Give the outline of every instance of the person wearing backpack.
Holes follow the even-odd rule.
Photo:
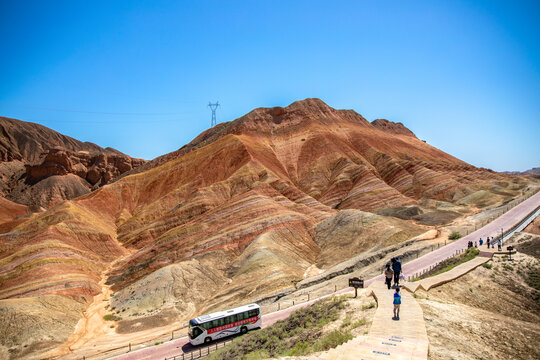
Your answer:
[[[392,259],[392,269],[394,273],[394,284],[395,286],[399,286],[399,276],[402,269],[402,267],[401,262],[400,262],[398,257]]]

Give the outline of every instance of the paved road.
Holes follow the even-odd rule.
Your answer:
[[[506,231],[520,223],[524,218],[537,208],[540,204],[540,191],[533,196],[521,203],[487,225],[459,240],[458,240],[403,265],[403,271],[406,276],[412,275],[425,269],[432,265],[441,261],[449,257],[457,251],[466,248],[468,241],[477,241],[481,236],[484,240],[488,236],[498,236],[501,232],[501,228]],[[193,351],[198,351],[199,347],[194,347],[190,345],[187,337],[183,337],[166,343],[114,357],[115,360],[136,360],[164,359],[168,357],[176,356]],[[262,328],[266,327],[271,325],[277,321],[287,318],[292,311],[312,304],[321,298],[304,303],[299,304],[289,308],[269,314],[263,315]],[[365,282],[366,287],[374,281],[382,280],[382,274]],[[350,287],[337,292],[338,293],[344,293],[352,290]]]
[[[495,237],[501,235],[501,228],[505,232],[509,230],[517,225],[540,205],[540,192],[519,204],[485,226],[460,239],[427,254],[417,259],[411,261],[403,265],[403,272],[405,276],[411,276],[422,271],[439,262],[446,259],[456,252],[467,248],[468,241],[478,241],[481,237],[485,240],[488,236]],[[377,280],[382,280],[382,275],[380,275],[365,282],[366,286]]]

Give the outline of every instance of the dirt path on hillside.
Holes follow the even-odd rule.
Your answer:
[[[117,261],[108,266],[103,272],[99,284],[103,292],[93,297],[93,301],[84,313],[83,316],[76,325],[74,333],[70,336],[66,342],[55,349],[43,355],[47,358],[55,358],[64,356],[81,347],[90,340],[109,332],[114,334],[114,325],[111,329],[112,322],[108,322],[103,319],[106,314],[106,306],[110,304],[111,290],[109,286],[105,284],[107,279],[106,275],[114,266]]]

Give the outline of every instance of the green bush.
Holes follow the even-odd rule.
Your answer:
[[[351,325],[351,318],[348,316],[346,316],[341,325],[341,328],[343,328],[347,327]]]
[[[326,335],[321,339],[314,344],[313,348],[315,352],[324,351],[334,348],[352,339],[351,333],[347,331],[334,330]]]
[[[366,325],[366,323],[367,323],[365,319],[361,319],[357,321],[352,324],[352,328],[356,328],[360,326]]]
[[[266,359],[270,358],[270,356],[266,351],[262,350],[263,351],[256,351],[246,354],[245,359],[246,360],[259,360]]]
[[[462,237],[462,236],[459,232],[455,231],[454,231],[449,235],[448,239],[452,240],[456,240]]]
[[[107,321],[111,321],[115,320],[115,315],[111,314],[104,315],[103,319]]]
[[[375,302],[371,302],[367,305],[362,305],[362,310],[371,309],[375,307],[376,306]]]
[[[482,266],[487,269],[492,269],[492,264],[490,263],[483,263]]]

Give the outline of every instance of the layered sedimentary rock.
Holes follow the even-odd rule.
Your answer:
[[[63,200],[73,198],[90,192],[92,188],[104,185],[120,175],[146,162],[144,160],[132,158],[112,148],[104,149],[92,143],[80,141],[58,133],[41,125],[0,117],[0,195],[18,203],[29,205],[35,210],[41,207],[48,207],[56,204]]]
[[[411,238],[427,229],[411,221],[371,214],[367,211],[424,204],[428,201],[455,203],[479,191],[507,191],[500,201],[516,196],[525,185],[523,181],[469,165],[419,140],[400,125],[380,122],[372,124],[354,111],[333,109],[317,99],[307,99],[283,108],[257,109],[233,122],[221,124],[203,133],[184,147],[126,172],[108,184],[88,194],[64,202],[19,224],[0,236],[0,299],[51,296],[61,296],[85,304],[101,291],[98,283],[104,275],[115,294],[110,305],[122,319],[118,330],[127,332],[145,328],[145,318],[161,319],[161,323],[188,318],[202,312],[259,299],[290,287],[303,278],[309,268],[324,269],[377,246],[386,246]],[[87,156],[70,157],[67,150],[53,150],[54,166],[46,166],[48,175],[88,178]],[[27,167],[33,179],[43,174],[39,168]],[[472,196],[465,206],[477,206]],[[74,171],[62,176],[68,168]]]

